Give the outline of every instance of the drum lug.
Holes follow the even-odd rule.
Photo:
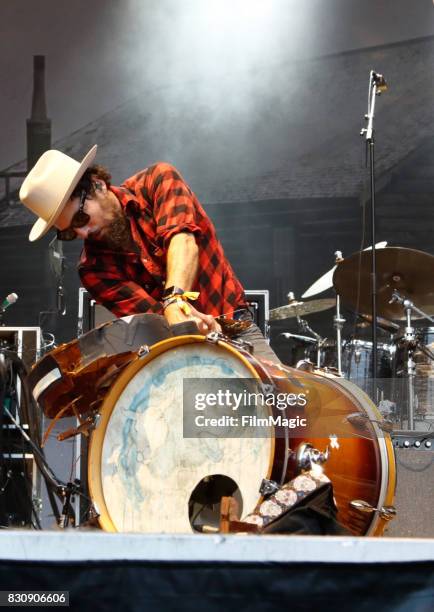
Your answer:
[[[350,505],[351,507],[356,510],[363,513],[373,513],[377,511],[377,509],[375,508],[367,502],[363,500],[356,500],[358,499],[350,501]]]
[[[150,350],[150,347],[147,345],[145,344],[140,346],[137,352],[138,357],[140,358],[144,357],[149,354]]]
[[[396,510],[394,506],[384,506],[380,508],[376,508],[371,505],[367,502],[363,500],[353,500],[349,503],[351,507],[356,510],[363,513],[379,513],[380,517],[387,521],[392,520],[396,515]]]
[[[387,521],[391,520],[396,517],[397,511],[396,513],[396,508],[393,506],[384,506],[379,510],[380,516],[380,517]]]
[[[221,334],[218,332],[210,332],[210,333],[206,335],[206,340],[211,343],[213,344],[217,344],[220,340],[222,340],[226,338]]]
[[[88,512],[88,520],[96,520],[100,517],[100,513],[97,506],[95,502],[93,502],[90,506]]]
[[[273,494],[277,492],[280,488],[277,482],[267,479],[264,478],[262,481],[259,489],[259,493],[263,496],[268,496]]]
[[[330,455],[330,450],[327,445],[325,452],[322,452],[315,448],[309,443],[303,443],[298,446],[296,457],[296,464],[299,471],[308,471],[312,469],[313,464],[320,465],[324,464],[328,459]]]
[[[230,344],[245,350],[253,355],[254,351],[253,345],[249,342],[244,340],[238,339],[236,340],[230,337]],[[228,337],[218,332],[210,332],[206,337],[207,341],[213,344],[217,344],[221,340],[228,342]]]
[[[305,359],[297,362],[295,368],[300,370],[310,372],[314,372],[315,368],[315,365],[309,360]]]

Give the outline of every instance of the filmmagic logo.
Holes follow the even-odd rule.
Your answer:
[[[262,417],[258,417],[255,415],[244,415],[240,417],[224,415],[216,418],[206,417],[203,415],[197,415],[195,418],[195,425],[198,427],[236,427],[241,425],[241,427],[284,427],[292,429],[299,427],[307,427],[307,422],[306,418],[297,416],[293,418],[288,418],[281,415]]]
[[[225,390],[219,390],[215,393],[196,393],[194,405],[196,410],[201,411],[207,408],[212,407],[230,408],[234,411],[244,407],[255,407],[266,406],[275,408],[282,411],[288,408],[297,406],[302,407],[307,405],[306,393],[293,394],[295,393],[279,393],[275,394],[271,393],[252,393],[245,390],[241,392],[234,392],[227,389]]]

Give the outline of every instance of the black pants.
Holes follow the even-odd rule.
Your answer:
[[[252,321],[252,325],[246,330],[234,336],[234,340],[239,340],[246,341],[252,344],[254,349],[254,356],[256,357],[263,358],[276,363],[280,363],[279,359],[265,339],[259,327]],[[238,320],[249,320],[254,321],[251,312],[247,309],[238,312],[236,318]]]

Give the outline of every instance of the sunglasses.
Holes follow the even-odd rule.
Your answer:
[[[79,228],[83,227],[88,223],[90,219],[90,215],[83,211],[84,205],[86,200],[87,194],[86,190],[82,190],[80,198],[80,203],[78,211],[74,214],[71,220],[69,227],[63,230],[57,230],[57,240],[68,241],[74,240],[78,236],[74,228]]]

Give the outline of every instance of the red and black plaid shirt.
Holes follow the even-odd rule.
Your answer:
[[[140,253],[108,250],[96,242],[85,241],[78,267],[83,286],[89,291],[93,298],[118,316],[149,312],[163,313],[161,300],[166,278],[166,255],[171,238],[177,233],[188,232],[194,234],[199,248],[199,269],[197,278],[191,290],[201,292],[199,297],[193,304],[201,312],[215,316],[223,314],[230,316],[234,309],[246,307],[243,288],[225,257],[222,247],[216,236],[215,229],[197,199],[176,169],[170,164],[159,162],[124,181],[121,187],[110,188],[117,197],[130,222],[132,236]]]

